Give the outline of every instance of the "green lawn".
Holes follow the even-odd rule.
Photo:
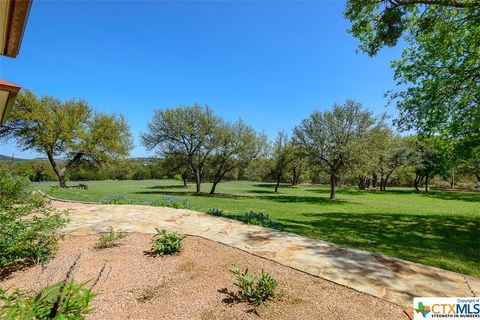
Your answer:
[[[194,184],[184,188],[180,182],[168,180],[148,180],[146,181],[109,181],[87,182],[89,189],[85,191],[71,189],[55,191],[53,196],[61,198],[85,201],[99,201],[102,197],[115,194],[123,194],[131,198],[142,199],[150,199],[166,195],[187,198],[191,201],[194,210],[205,211],[209,208],[218,208],[231,213],[239,213],[251,210],[267,213],[273,219],[282,223],[287,231],[352,247],[381,253],[392,256],[480,277],[480,192],[463,192],[433,191],[429,194],[417,193],[405,188],[391,188],[385,192],[370,191],[360,192],[352,188],[340,188],[337,202],[328,201],[329,189],[325,186],[308,185],[296,187],[282,186],[277,195],[273,191],[273,185],[265,183],[241,182],[223,182],[217,187],[218,195],[212,196],[205,194],[197,195],[193,194]],[[47,192],[49,183],[40,183],[39,188]],[[210,184],[204,183],[201,189],[209,192]]]

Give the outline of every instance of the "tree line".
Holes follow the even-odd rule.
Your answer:
[[[228,121],[218,116],[209,106],[197,104],[156,110],[141,137],[142,145],[154,152],[157,158],[131,162],[126,158],[133,145],[132,137],[125,119],[121,116],[93,112],[85,101],[69,100],[63,102],[50,96],[38,97],[29,91],[20,94],[10,120],[0,128],[0,137],[7,139],[14,138],[22,149],[31,149],[45,154],[48,161],[29,161],[15,165],[17,171],[27,174],[33,180],[46,180],[56,176],[61,187],[67,187],[66,180],[175,178],[184,182],[194,181],[197,193],[202,191],[202,182],[211,182],[210,194],[214,194],[219,183],[226,179],[265,181],[275,181],[274,189],[277,193],[282,181],[296,185],[302,182],[330,183],[330,199],[335,200],[338,184],[356,184],[361,191],[371,187],[385,190],[393,179],[396,185],[411,185],[418,190],[423,184],[426,193],[433,177],[437,175],[446,179],[456,176],[475,176],[480,182],[480,164],[478,153],[466,152],[451,140],[446,140],[440,136],[399,135],[387,124],[385,115],[375,115],[356,101],[348,100],[343,104],[335,104],[329,110],[315,111],[290,132],[280,131],[273,141],[241,120]],[[45,168],[49,162],[51,170]]]

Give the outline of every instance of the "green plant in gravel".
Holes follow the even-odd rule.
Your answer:
[[[32,193],[30,182],[25,177],[14,176],[7,171],[1,169],[0,174],[0,269],[20,261],[27,262],[40,262],[48,259],[58,246],[59,235],[55,233],[55,230],[65,225],[67,221],[65,217],[65,213],[48,207],[45,199],[38,195]]]
[[[257,278],[246,269],[243,273],[239,267],[234,265],[231,271],[235,277],[234,285],[238,287],[240,296],[245,301],[256,306],[263,304],[268,300],[277,296],[276,290],[278,283],[276,279],[266,272],[262,270],[260,276]]]
[[[107,232],[103,232],[99,234],[99,238],[96,244],[95,243],[95,248],[98,249],[110,248],[116,246],[118,241],[126,237],[127,233],[126,232],[116,231],[111,227],[110,226]]]
[[[8,320],[39,319],[37,320],[50,319],[65,320],[70,319],[74,320],[85,319],[85,315],[89,314],[93,310],[89,305],[95,294],[90,289],[86,287],[87,282],[77,283],[73,280],[62,281],[44,289],[34,296],[30,297],[24,292],[17,289],[15,292],[9,294],[0,288],[0,318]]]
[[[183,239],[186,237],[175,232],[171,233],[164,229],[155,228],[157,234],[153,236],[152,243],[152,252],[157,255],[170,255],[180,251]]]

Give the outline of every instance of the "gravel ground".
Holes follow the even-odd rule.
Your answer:
[[[72,276],[78,281],[92,279],[93,289],[98,295],[93,301],[94,312],[86,319],[271,319],[406,319],[405,315],[400,307],[379,299],[252,255],[240,250],[197,237],[186,237],[180,254],[166,257],[154,257],[148,254],[152,235],[142,234],[131,234],[113,248],[99,250],[93,248],[98,236],[66,236],[54,259],[42,266],[35,266],[12,274],[0,282],[1,289],[18,287],[33,292],[62,279],[73,262],[80,255]],[[278,279],[281,297],[271,301],[255,310],[249,305],[232,299],[229,293],[236,293],[232,275],[229,271],[234,263],[255,273],[265,270]]]

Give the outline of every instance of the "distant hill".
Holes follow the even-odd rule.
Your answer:
[[[48,159],[44,158],[37,158],[31,159],[15,158],[17,157],[12,158],[12,156],[8,156],[0,154],[0,162],[5,161],[11,161],[13,160],[15,162],[25,161],[34,160],[46,161]],[[151,161],[156,159],[157,158],[149,157],[133,157],[129,160],[136,162],[146,162]]]
[[[16,158],[11,156],[1,155],[0,153],[0,161],[15,161],[13,162],[21,161],[25,161],[29,159]]]

